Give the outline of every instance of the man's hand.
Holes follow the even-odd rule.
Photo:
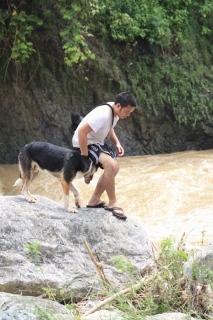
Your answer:
[[[92,161],[91,160],[89,157],[90,156],[87,156],[81,155],[81,159],[82,171],[85,172],[86,172],[90,169]]]
[[[120,157],[124,155],[124,149],[119,142],[118,144],[117,142],[116,147],[118,152],[118,156],[120,156]]]

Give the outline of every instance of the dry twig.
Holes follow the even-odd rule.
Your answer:
[[[91,259],[95,266],[100,277],[104,284],[105,282],[109,283],[109,282],[105,276],[105,275],[103,271],[102,264],[96,260],[87,242],[88,241],[84,241],[85,248],[86,248],[89,254]]]
[[[113,301],[114,300],[118,297],[125,294],[129,293],[129,292],[138,290],[148,281],[152,281],[155,277],[155,275],[153,275],[147,278],[146,277],[142,279],[136,284],[128,288],[122,290],[116,293],[104,300],[96,306],[91,309],[84,314],[83,315],[82,317],[84,317],[95,312],[108,303]]]

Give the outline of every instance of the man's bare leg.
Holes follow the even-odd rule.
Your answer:
[[[104,168],[104,172],[103,173],[100,177],[97,184],[92,196],[88,204],[91,205],[95,205],[101,202],[101,197],[105,190],[108,196],[109,200],[107,207],[112,207],[117,205],[117,201],[115,191],[115,177],[117,174],[119,170],[119,166],[118,162],[114,159],[113,159],[108,155],[104,153],[101,153],[99,159]]]

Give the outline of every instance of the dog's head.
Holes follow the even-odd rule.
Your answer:
[[[94,165],[92,162],[90,168],[84,175],[84,180],[86,184],[89,184],[90,182],[93,178],[93,176],[98,169],[99,165]]]

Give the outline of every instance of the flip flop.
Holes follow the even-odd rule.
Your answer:
[[[88,205],[85,207],[90,208],[105,208],[106,206],[106,204],[103,200],[102,202],[96,205]]]
[[[122,211],[123,213],[123,209],[119,207],[110,207],[112,208],[108,207],[103,208],[108,211],[111,211],[113,215],[119,219],[121,219],[126,220],[127,218],[127,216],[123,214],[116,212],[118,211]]]

